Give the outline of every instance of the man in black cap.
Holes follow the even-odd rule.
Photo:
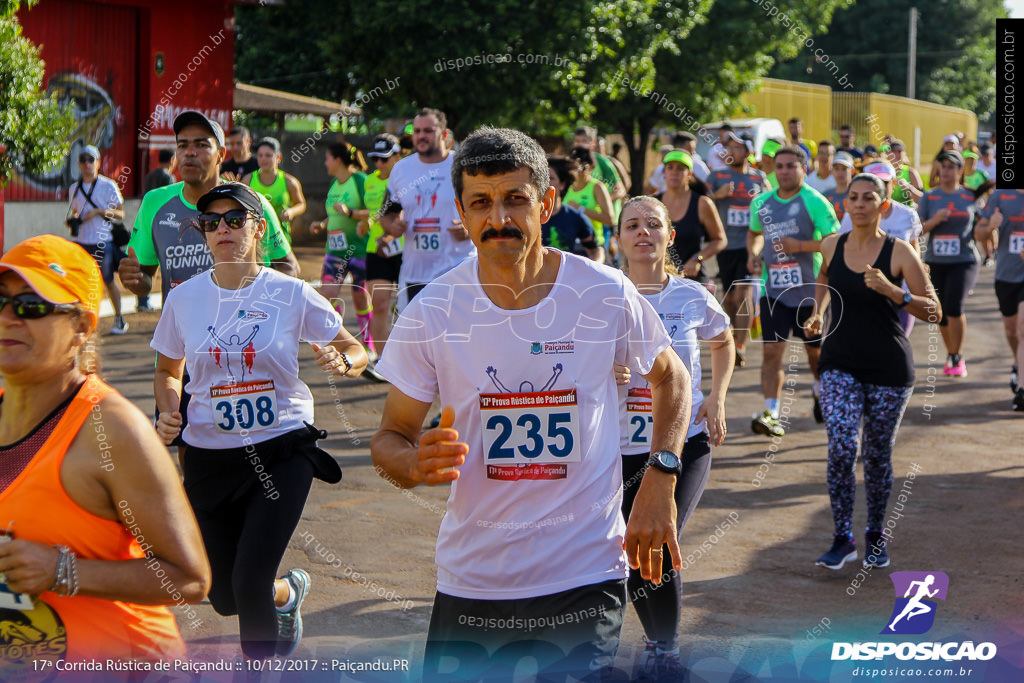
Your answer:
[[[147,295],[152,288],[152,277],[158,268],[162,270],[162,294],[165,298],[170,289],[212,266],[212,258],[201,235],[187,228],[200,212],[196,205],[197,200],[221,182],[220,167],[226,155],[224,134],[221,126],[198,111],[185,111],[176,118],[173,125],[176,138],[176,157],[182,182],[156,189],[146,194],[135,221],[127,257],[120,262],[119,273],[124,286],[140,297]],[[299,266],[282,232],[277,216],[269,202],[265,202],[263,212],[268,224],[267,234],[264,238],[263,253],[268,265],[286,274],[298,276]]]

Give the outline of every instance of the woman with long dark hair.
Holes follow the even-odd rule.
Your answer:
[[[831,301],[830,326],[825,334],[818,366],[821,384],[820,400],[828,437],[827,481],[835,529],[832,546],[815,564],[834,570],[858,558],[852,527],[856,483],[855,470],[859,443],[864,472],[868,513],[864,567],[884,567],[890,564],[883,525],[887,503],[893,482],[892,453],[898,428],[913,389],[914,371],[911,347],[898,317],[901,309],[923,320],[936,323],[941,316],[940,306],[916,251],[905,241],[884,233],[880,227],[881,218],[891,202],[884,182],[876,176],[864,173],[853,178],[844,204],[853,226],[851,233],[828,235],[821,244],[822,264],[817,277],[814,312],[804,325],[809,334],[823,334],[823,312]],[[905,279],[908,291],[896,284]]]

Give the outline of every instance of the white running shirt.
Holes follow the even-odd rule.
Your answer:
[[[622,546],[625,528],[621,513],[622,491],[617,390],[612,365],[615,360],[636,372],[649,373],[658,354],[671,344],[656,313],[622,273],[571,254],[558,252],[561,262],[553,288],[539,304],[523,310],[503,310],[492,304],[478,281],[478,258],[470,258],[426,287],[399,317],[377,369],[403,394],[428,404],[440,395],[442,405],[453,405],[460,440],[469,444],[469,452],[451,489],[437,539],[438,592],[470,599],[517,599],[541,596],[627,576],[627,562]]]
[[[702,285],[692,280],[670,276],[668,284],[661,292],[641,295],[655,308],[672,341],[672,346],[690,373],[692,398],[691,421],[687,435],[688,439],[706,429],[706,419],[696,423],[695,417],[703,401],[701,386],[700,339],[712,339],[730,327],[729,319],[714,296]],[[641,376],[632,372],[629,385],[619,386],[621,434],[620,449],[624,455],[651,452],[652,419],[650,384]]]
[[[189,444],[209,449],[240,448],[248,437],[256,444],[302,427],[304,421],[313,422],[314,404],[310,390],[298,377],[299,341],[327,344],[335,339],[343,322],[328,302],[306,282],[264,267],[251,285],[239,290],[222,289],[213,282],[212,270],[189,279],[169,292],[150,347],[169,358],[186,360],[190,380],[185,389],[192,395],[183,439]]]
[[[920,237],[923,229],[922,222],[917,211],[901,203],[890,200],[893,212],[887,217],[881,219],[879,227],[885,233],[908,242]],[[852,224],[849,213],[845,213],[842,219],[838,235],[852,231]]]
[[[428,283],[477,251],[471,240],[458,241],[453,238],[449,229],[459,218],[455,203],[454,189],[451,178],[454,152],[450,152],[440,163],[428,164],[421,161],[417,153],[398,161],[387,180],[391,201],[401,204],[407,224],[402,264],[400,271],[400,288],[410,283],[417,284]]]

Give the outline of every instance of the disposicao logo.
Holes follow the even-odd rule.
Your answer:
[[[933,627],[937,606],[933,599],[946,600],[949,583],[949,577],[943,572],[912,572],[906,571],[890,573],[896,595],[895,604],[888,625],[879,633],[909,635],[924,634]]]
[[[887,624],[880,634],[885,635],[920,635],[930,630],[934,624],[937,607],[935,600],[946,600],[950,579],[945,573],[936,571],[920,572],[891,572],[890,577],[894,585],[895,603]],[[986,642],[976,644],[972,641],[955,642],[877,642],[833,643],[831,660],[880,660],[889,655],[901,660],[983,661],[993,659],[998,651],[994,643]]]

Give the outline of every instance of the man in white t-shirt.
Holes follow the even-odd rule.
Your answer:
[[[452,141],[446,128],[446,115],[439,110],[424,108],[413,119],[413,141],[416,153],[400,160],[391,171],[380,222],[385,231],[397,237],[406,237],[399,279],[400,303],[409,302],[430,282],[475,253],[475,248],[461,222],[455,207],[455,197],[451,182],[453,154],[449,147]]]
[[[442,659],[456,663],[455,679],[508,678],[521,657],[534,657],[543,676],[577,676],[612,666],[624,613],[627,564],[639,569],[646,580],[666,551],[680,569],[672,494],[690,413],[689,377],[655,312],[622,273],[541,245],[541,228],[556,204],[543,149],[518,130],[482,128],[467,138],[455,157],[453,179],[459,213],[480,256],[468,259],[429,284],[400,316],[377,368],[392,384],[370,452],[380,474],[400,487],[452,484],[437,543],[438,585],[425,652],[424,679],[437,678]],[[614,361],[630,366],[651,382],[653,401],[652,457],[627,526],[618,511],[622,496],[617,389],[611,370]],[[421,432],[423,421],[437,396],[444,407],[440,427]]]
[[[827,140],[819,142],[815,159],[815,170],[805,176],[805,183],[823,195],[836,187],[836,181],[833,172],[835,149],[831,142]]]
[[[115,181],[99,173],[101,161],[99,149],[91,144],[82,149],[78,159],[81,179],[69,188],[70,200],[68,226],[71,230],[71,240],[79,244],[94,257],[99,267],[116,316],[110,334],[123,335],[129,327],[122,316],[120,292],[113,279],[119,262],[120,249],[114,244],[112,236],[112,222],[124,220],[123,197]]]

